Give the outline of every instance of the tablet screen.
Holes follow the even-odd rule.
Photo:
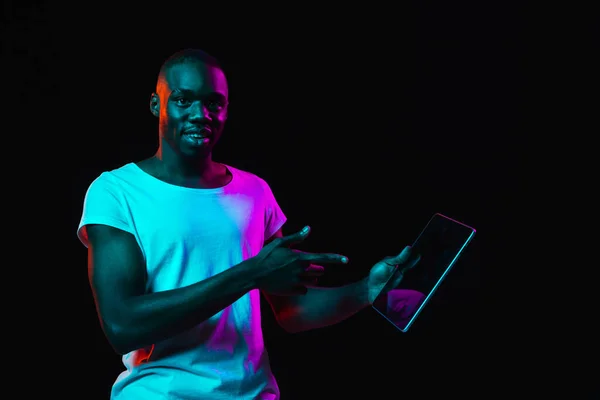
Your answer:
[[[399,287],[380,294],[373,303],[373,307],[381,314],[403,332],[407,331],[457,260],[476,232],[473,228],[440,214],[435,214],[430,220],[412,246],[412,251],[421,255],[421,259],[415,267],[405,273]]]

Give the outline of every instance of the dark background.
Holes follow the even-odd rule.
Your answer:
[[[40,3],[4,3],[3,55],[10,63],[18,99],[36,97],[37,107],[28,117],[60,131],[56,133],[53,170],[71,179],[56,201],[69,208],[60,228],[60,269],[52,269],[64,287],[58,293],[63,334],[49,358],[62,377],[52,384],[64,393],[82,393],[63,385],[86,387],[87,399],[105,399],[116,376],[122,370],[119,357],[111,350],[99,327],[87,281],[86,251],[75,235],[87,186],[102,172],[153,155],[157,145],[157,120],[149,113],[149,101],[162,60],[185,47],[200,47],[222,60],[230,83],[230,117],[214,159],[255,173],[268,181],[289,220],[284,232],[292,232],[308,223],[314,230],[303,249],[348,254],[351,265],[329,268],[323,284],[336,286],[363,278],[373,263],[411,243],[436,211],[477,228],[477,235],[410,332],[403,335],[369,308],[338,325],[295,335],[287,335],[276,324],[268,306],[264,304],[263,327],[273,369],[285,399],[341,398],[379,398],[390,392],[401,396],[406,390],[423,398],[434,392],[482,398],[521,386],[525,375],[515,369],[499,372],[513,348],[493,278],[499,274],[505,234],[510,233],[509,219],[516,201],[524,95],[522,24],[520,9],[496,2],[406,4],[397,9],[337,7],[328,12],[306,4],[261,10],[256,7],[212,10],[203,3],[169,4],[160,8],[125,8],[121,3],[91,3],[78,9]]]

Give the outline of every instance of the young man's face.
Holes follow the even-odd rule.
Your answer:
[[[159,116],[159,130],[161,138],[165,140],[175,152],[185,156],[204,156],[210,153],[220,137],[227,117],[228,95],[228,88],[224,73],[218,68],[196,61],[174,65],[168,69],[157,85],[157,92],[152,98],[151,106],[155,107]]]

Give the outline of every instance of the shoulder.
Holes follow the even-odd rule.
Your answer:
[[[129,182],[135,182],[140,178],[140,174],[141,170],[133,163],[129,163],[124,165],[117,168],[112,169],[103,171],[92,181],[92,185],[111,185],[113,186]]]
[[[123,187],[129,183],[132,183],[139,179],[139,176],[136,177],[135,165],[130,163],[114,169],[102,171],[94,178],[92,180],[88,186],[86,197],[103,195],[104,196],[116,193],[122,191]]]
[[[234,174],[235,178],[244,183],[245,184],[259,186],[262,190],[269,189],[269,185],[265,179],[252,172],[244,170],[228,165],[225,166]]]

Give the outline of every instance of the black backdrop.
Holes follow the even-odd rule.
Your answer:
[[[435,211],[473,225],[479,232],[430,305],[408,335],[399,333],[369,308],[336,326],[290,336],[278,328],[268,307],[264,308],[263,323],[266,343],[284,399],[348,398],[366,391],[360,398],[376,398],[390,392],[400,395],[406,390],[425,398],[431,391],[481,396],[516,385],[495,372],[505,349],[489,280],[497,264],[498,239],[503,235],[503,220],[513,203],[523,86],[519,10],[478,4],[444,4],[375,11],[355,10],[351,19],[339,10],[326,17],[314,11],[304,15],[276,9],[272,18],[254,9],[261,18],[245,16],[251,11],[207,12],[200,3],[172,9],[141,10],[103,3],[76,10],[39,3],[8,7],[3,29],[10,37],[16,68],[27,77],[26,84],[53,100],[52,121],[66,131],[61,170],[71,177],[70,199],[62,199],[70,205],[61,240],[63,275],[70,280],[64,292],[69,341],[54,360],[68,360],[61,375],[77,376],[77,388],[86,387],[86,398],[107,398],[113,380],[121,370],[120,359],[110,348],[100,330],[87,280],[86,251],[75,236],[86,188],[99,173],[151,155],[157,146],[157,121],[150,115],[148,103],[161,62],[174,51],[187,47],[203,48],[223,61],[230,83],[230,118],[214,159],[254,172],[268,181],[289,220],[285,230],[289,233],[309,223],[314,231],[304,247],[308,251],[334,251],[349,255],[352,264],[328,269],[324,284],[334,286],[361,279],[377,259],[398,252],[412,241]]]

